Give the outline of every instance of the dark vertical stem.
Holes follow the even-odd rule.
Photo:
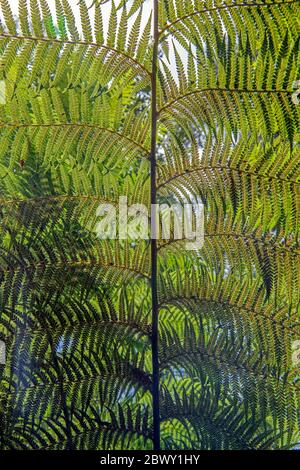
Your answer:
[[[153,38],[154,42],[153,47],[152,74],[151,81],[152,85],[151,118],[152,122],[151,137],[151,154],[150,158],[151,174],[151,259],[152,273],[151,278],[152,300],[152,365],[153,387],[153,438],[154,450],[160,450],[160,420],[159,397],[159,371],[158,348],[158,309],[157,286],[157,251],[156,228],[156,216],[155,205],[157,201],[156,168],[157,132],[157,120],[158,116],[157,109],[157,73],[158,51],[158,41],[159,37],[158,28],[158,0],[153,0]]]
[[[68,406],[67,405],[66,394],[64,390],[63,383],[63,374],[58,360],[56,354],[55,349],[55,345],[52,338],[51,332],[41,314],[40,319],[40,323],[46,334],[47,340],[50,346],[52,363],[54,369],[57,375],[61,402],[61,405],[66,427],[67,446],[66,450],[73,450],[72,435],[71,422],[69,414]],[[41,308],[41,313],[45,310]]]
[[[56,356],[55,350],[55,346],[53,343],[50,333],[48,335],[48,340],[50,345],[53,364],[53,366],[57,374],[58,379],[59,383],[59,389],[61,401],[62,410],[64,417],[66,427],[67,445],[67,450],[73,450],[72,436],[71,421],[67,404],[66,395],[63,385],[63,376],[60,365]]]

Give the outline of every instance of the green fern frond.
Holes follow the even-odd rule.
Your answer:
[[[7,450],[60,450],[183,449],[289,449],[299,440],[299,370],[295,347],[300,337],[299,306],[300,279],[299,268],[300,187],[299,130],[299,2],[295,0],[246,1],[222,0],[184,0],[82,1],[75,6],[68,0],[19,0],[16,11],[9,0],[0,0],[0,138],[0,338],[6,346],[6,362],[0,366],[0,448]],[[201,198],[205,216],[204,246],[193,251],[186,250],[187,235],[156,240],[119,239],[123,224],[112,239],[101,239],[100,204],[116,215],[124,195],[129,205],[144,204],[150,217],[151,203],[193,204]]]

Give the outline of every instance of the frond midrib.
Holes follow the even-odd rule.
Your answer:
[[[55,38],[44,37],[40,36],[40,37],[32,35],[33,36],[28,36],[15,34],[5,33],[0,33],[0,38],[9,39],[22,40],[26,41],[43,42],[50,44],[55,44],[81,46],[92,47],[98,49],[104,49],[115,53],[125,58],[130,61],[137,66],[149,77],[152,76],[150,72],[146,67],[131,56],[127,54],[123,51],[118,50],[114,48],[103,44],[99,44],[94,42],[78,41],[66,40]]]
[[[254,2],[251,4],[242,2],[237,4],[231,5],[226,5],[208,8],[204,8],[185,15],[170,23],[166,24],[159,32],[159,36],[163,35],[167,31],[169,35],[173,33],[168,31],[177,24],[186,20],[192,17],[197,16],[203,13],[208,13],[212,11],[216,11],[229,10],[233,8],[246,8],[275,7],[279,5],[298,3],[298,0],[282,0],[271,3],[264,3]]]

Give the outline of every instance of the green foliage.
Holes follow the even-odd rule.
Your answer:
[[[0,440],[2,449],[152,449],[151,257],[148,241],[99,240],[95,233],[97,206],[105,201],[117,205],[119,196],[127,194],[129,204],[140,203],[150,206],[149,158],[151,139],[152,20],[150,1],[79,1],[79,22],[68,0],[55,1],[55,15],[46,0],[19,1],[19,20],[14,17],[8,0],[1,0],[1,57],[0,78],[6,82],[6,104],[0,104],[0,339],[6,342],[7,362],[0,370]],[[293,342],[300,339],[299,303],[300,281],[299,257],[300,197],[300,107],[292,103],[293,83],[299,78],[299,1],[159,0],[158,129],[157,186],[159,197],[184,202],[200,195],[205,206],[205,245],[199,252],[184,251],[183,241],[161,241],[158,246],[159,342],[161,425],[161,446],[167,449],[290,449],[299,439],[299,367],[292,362]],[[111,6],[108,22],[103,14],[108,2]]]

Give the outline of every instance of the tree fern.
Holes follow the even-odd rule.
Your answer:
[[[289,0],[272,1],[188,0],[79,1],[57,0],[54,7],[45,0],[19,1],[16,16],[8,0],[1,0],[1,76],[6,88],[5,103],[0,104],[0,204],[1,208],[0,281],[0,339],[6,344],[6,364],[0,366],[0,440],[2,449],[265,449],[292,448],[299,439],[299,364],[293,360],[294,344],[300,339],[299,302],[299,213],[299,141],[300,107],[292,100],[299,71],[299,1]],[[128,203],[150,205],[162,201],[191,202],[200,197],[205,207],[205,242],[202,250],[185,251],[186,240],[100,240],[96,233],[99,203],[118,205],[120,196],[127,196]]]

